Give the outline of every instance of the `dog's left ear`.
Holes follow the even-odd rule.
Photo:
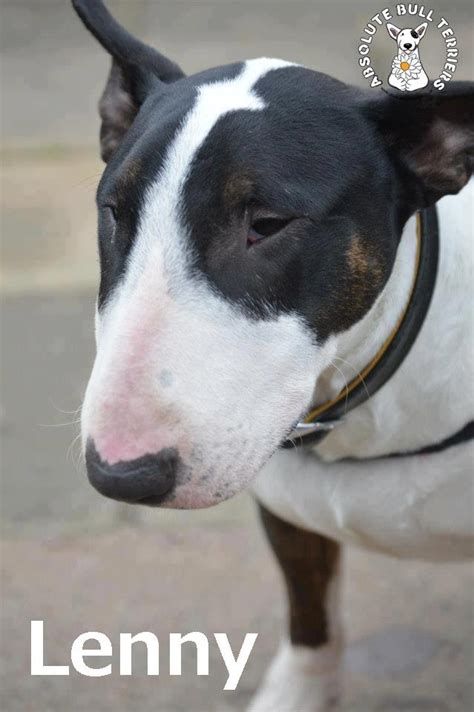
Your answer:
[[[413,210],[432,204],[445,195],[458,193],[471,177],[474,166],[474,82],[453,82],[436,95],[432,87],[429,94],[424,91],[414,96],[404,97],[380,93],[376,99],[364,101],[363,110],[381,135],[394,164],[400,175],[402,184],[414,201]]]
[[[108,11],[102,0],[72,0],[73,6],[85,26],[111,56],[112,61],[106,87],[99,103],[99,111],[102,121],[100,134],[101,154],[104,161],[108,162],[120,145],[127,132],[132,125],[143,103],[150,94],[162,91],[165,85],[173,83],[185,76],[178,65],[153,48],[135,38],[116,21]]]

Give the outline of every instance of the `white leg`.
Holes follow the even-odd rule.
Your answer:
[[[284,641],[272,662],[257,693],[248,708],[248,712],[328,712],[336,709],[340,690],[339,673],[340,648],[334,645],[328,645],[317,648],[292,645],[289,641]]]

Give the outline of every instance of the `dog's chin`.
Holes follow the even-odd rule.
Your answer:
[[[146,505],[170,509],[193,510],[213,507],[228,500],[247,489],[260,471],[261,467],[245,469],[245,473],[236,474],[228,479],[224,476],[213,477],[209,472],[189,474],[185,481],[177,482],[174,489],[161,498],[154,498],[141,502]]]
[[[165,497],[159,502],[147,501],[143,503],[149,506],[160,507],[170,509],[193,510],[213,507],[231,498],[241,490],[233,490],[227,489],[223,492],[216,488],[214,492],[212,490],[189,487],[177,487],[173,493]]]
[[[237,457],[224,461],[213,461],[202,467],[203,462],[195,463],[189,461],[180,468],[173,488],[161,497],[147,498],[138,502],[144,505],[169,509],[193,510],[213,507],[230,499],[236,495],[248,489],[259,473],[278,448],[274,447],[265,452],[261,452],[258,457],[248,460],[238,461]]]

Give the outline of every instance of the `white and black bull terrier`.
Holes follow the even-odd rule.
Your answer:
[[[421,40],[424,36],[428,26],[426,22],[413,29],[408,28],[401,30],[391,23],[387,23],[387,29],[390,37],[397,42],[398,52],[392,62],[392,70],[388,80],[390,85],[402,91],[414,91],[428,86],[428,77],[422,65],[418,47]]]
[[[101,494],[118,500],[172,508],[207,508],[251,486],[261,506],[264,525],[287,582],[290,610],[288,635],[251,707],[252,712],[313,712],[326,709],[336,698],[342,635],[338,614],[340,544],[353,544],[394,555],[439,560],[460,559],[472,553],[472,316],[473,250],[470,232],[472,224],[473,83],[453,83],[442,93],[395,97],[382,92],[369,95],[318,72],[277,59],[254,59],[185,76],[178,66],[124,31],[98,0],[72,0],[84,23],[112,56],[112,67],[100,105],[102,155],[107,164],[97,192],[101,278],[96,323],[97,355],[82,409],[82,432],[89,479]],[[429,308],[403,361],[383,386],[353,409],[321,443],[286,449],[278,447],[308,410],[343,392],[345,384],[366,369],[400,327],[420,264],[416,213],[438,203],[439,257]],[[438,233],[424,227],[425,246],[434,251]]]

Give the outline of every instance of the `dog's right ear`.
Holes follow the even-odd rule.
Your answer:
[[[390,37],[396,41],[399,34],[401,30],[394,25],[390,23],[387,23],[386,27]]]
[[[441,93],[432,86],[413,95],[399,95],[381,91],[369,98],[363,97],[362,112],[373,124],[384,143],[386,150],[399,177],[399,195],[404,194],[404,204],[412,211],[433,204],[445,195],[458,193],[470,179],[474,171],[474,82],[451,81]]]
[[[99,111],[102,121],[100,137],[102,159],[107,162],[115,152],[132,123],[146,97],[153,91],[158,91],[161,86],[178,80],[185,75],[179,66],[151,47],[139,41],[124,29],[110,14],[101,0],[72,0],[73,7],[87,28],[112,57],[112,65],[104,92],[99,103]]]

